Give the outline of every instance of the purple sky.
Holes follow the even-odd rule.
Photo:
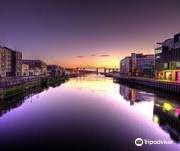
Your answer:
[[[115,1],[111,0],[107,1],[89,0],[66,0],[62,1],[44,0],[40,1],[36,0],[0,0],[0,44],[22,51],[24,58],[36,59],[39,58],[49,63],[57,63],[65,66],[117,66],[120,59],[134,51],[135,52],[153,53],[156,46],[156,42],[172,37],[176,33],[180,32],[180,0],[119,0]]]

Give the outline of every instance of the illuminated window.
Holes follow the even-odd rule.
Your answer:
[[[176,67],[180,67],[180,62],[176,62]]]
[[[162,49],[160,48],[155,50],[155,54],[159,54],[162,53]]]
[[[168,63],[164,63],[164,68],[168,68]]]

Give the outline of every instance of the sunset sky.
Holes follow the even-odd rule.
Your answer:
[[[118,1],[111,0],[107,1],[93,0],[40,0],[0,0],[0,44],[23,52],[23,58],[30,59],[41,59],[50,64],[57,64],[68,67],[93,66],[99,66],[118,67],[121,58],[133,52],[153,53],[157,43],[171,37],[176,33],[180,32],[180,0],[116,0]]]

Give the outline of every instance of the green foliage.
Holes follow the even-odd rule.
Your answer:
[[[39,83],[32,84],[28,84],[28,83],[23,85],[17,86],[4,90],[4,98],[8,98],[21,94],[23,94],[29,90],[41,88],[46,88],[50,86],[57,86],[66,81],[68,78],[64,76],[63,77],[59,76],[56,77],[46,78],[41,79],[40,83],[38,84]]]
[[[5,91],[5,98],[6,98],[20,94],[24,92],[25,92],[25,90],[23,86],[18,86],[11,88]]]

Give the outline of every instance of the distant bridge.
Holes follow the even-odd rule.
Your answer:
[[[105,73],[103,74],[114,72],[119,72],[119,68],[115,68],[103,67],[78,67],[77,66],[76,71],[80,72],[89,73],[97,73],[95,74],[101,73]]]

